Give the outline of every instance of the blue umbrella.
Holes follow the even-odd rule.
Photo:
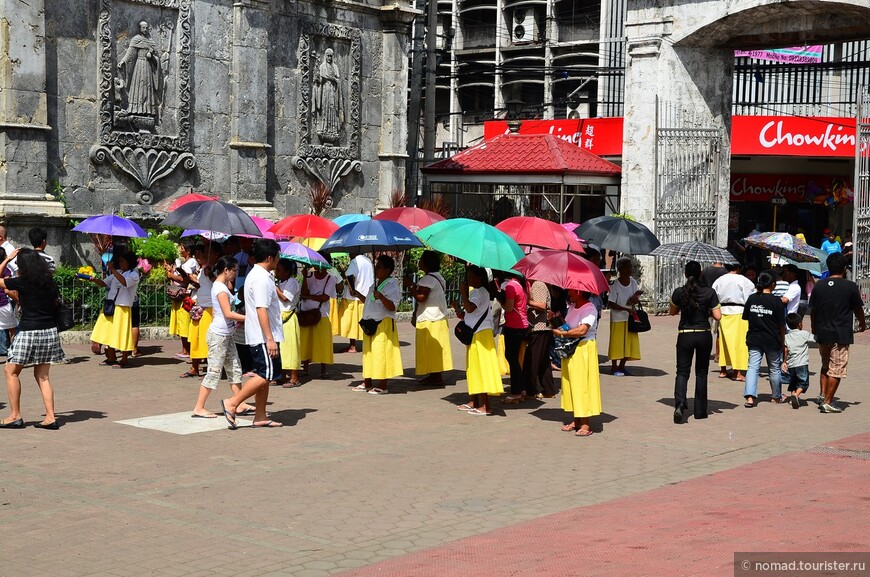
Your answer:
[[[138,225],[134,222],[125,218],[114,215],[100,215],[98,216],[88,217],[72,229],[72,231],[95,234],[103,234],[122,237],[138,237],[143,238],[148,236],[146,232]]]
[[[325,253],[346,252],[354,254],[381,251],[397,251],[424,246],[410,230],[400,224],[392,221],[366,220],[344,225],[332,234],[324,243],[320,250]]]
[[[333,219],[333,222],[340,227],[347,224],[369,220],[372,218],[368,215],[351,213],[349,214],[344,214]]]

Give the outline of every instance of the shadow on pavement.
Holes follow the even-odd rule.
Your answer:
[[[720,414],[725,410],[731,410],[740,407],[739,405],[725,401],[723,401],[712,399],[708,399],[708,412],[712,414]],[[674,398],[661,398],[655,401],[672,409],[675,407]],[[690,410],[693,406],[694,398],[687,398],[687,404]]]
[[[544,421],[549,421],[561,423],[566,423],[573,418],[569,413],[559,408],[540,408],[528,413]],[[599,415],[591,417],[592,429],[596,431],[601,431],[601,425],[613,422],[619,418],[604,412]]]
[[[187,366],[187,363],[178,359],[171,357],[142,356],[130,359],[131,367],[144,366],[155,366],[174,365],[178,365],[179,368]]]
[[[60,424],[63,425],[69,423],[81,422],[94,419],[103,419],[107,418],[107,414],[101,411],[83,410],[74,410],[72,411],[57,412],[56,417]]]
[[[286,426],[295,426],[301,420],[305,418],[307,414],[312,413],[317,411],[317,409],[307,408],[302,409],[287,409],[279,411],[271,412],[270,411],[269,418]]]
[[[144,346],[139,346],[138,349],[141,356],[146,356],[151,355],[158,354],[163,352],[163,347],[159,345],[148,345]]]
[[[65,364],[77,364],[86,362],[92,357],[84,356],[77,356],[75,357],[67,357]]]

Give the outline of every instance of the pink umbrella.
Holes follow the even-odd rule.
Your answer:
[[[496,228],[511,237],[520,245],[549,249],[568,250],[582,254],[584,250],[574,235],[555,222],[535,217],[519,216],[506,219],[496,225]]]
[[[596,294],[600,294],[609,290],[609,284],[599,268],[591,262],[577,254],[565,251],[549,250],[543,250],[532,253],[521,260],[512,268],[530,280],[537,280],[567,289],[572,289],[590,292]]]
[[[274,226],[275,223],[267,219],[256,216],[251,216],[251,218],[262,234],[262,238],[272,239],[276,239],[275,233],[268,232],[270,228]],[[259,238],[252,235],[242,234],[236,236],[250,238]]]
[[[445,220],[442,216],[434,212],[414,207],[395,207],[386,210],[373,217],[376,220],[387,220],[399,223],[415,234],[431,224]]]

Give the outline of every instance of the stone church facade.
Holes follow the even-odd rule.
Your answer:
[[[392,192],[403,187],[405,154],[409,29],[415,11],[403,0],[308,3],[279,0],[33,0],[27,3],[0,0],[3,12],[0,52],[0,218],[22,245],[26,228],[37,222],[52,229],[52,239],[62,245],[69,218],[116,212],[157,222],[162,215],[154,209],[162,200],[190,191],[217,195],[254,213],[273,218],[308,210],[311,186],[326,186],[332,193],[332,206],[337,212],[367,212],[387,205]]]

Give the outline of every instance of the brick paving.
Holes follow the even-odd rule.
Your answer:
[[[138,367],[119,371],[99,366],[85,345],[65,345],[72,363],[52,368],[61,431],[0,430],[0,575],[166,575],[170,576],[261,575],[325,576],[353,568],[385,575],[565,575],[587,562],[591,574],[628,575],[646,562],[648,574],[707,574],[701,561],[682,563],[679,554],[696,556],[705,534],[737,532],[763,549],[788,542],[789,530],[810,551],[817,542],[809,524],[821,517],[838,532],[830,550],[865,541],[867,514],[853,520],[862,492],[854,488],[833,493],[837,507],[822,506],[815,479],[867,480],[867,460],[825,454],[813,449],[870,431],[866,414],[869,335],[859,335],[841,397],[849,406],[842,415],[820,415],[813,404],[797,410],[767,403],[753,410],[742,409],[742,385],[711,376],[711,418],[675,426],[670,419],[676,319],[655,317],[653,331],[642,336],[643,360],[633,364],[635,377],[601,376],[605,416],[593,424],[598,433],[585,439],[558,431],[564,417],[556,399],[519,405],[497,405],[499,415],[482,419],[458,413],[452,405],[465,400],[464,379],[443,388],[420,388],[410,378],[394,382],[394,394],[382,397],[350,392],[348,385],[358,383],[360,355],[338,354],[329,380],[312,380],[299,389],[271,389],[271,417],[290,425],[278,430],[223,430],[182,435],[121,425],[116,421],[192,410],[199,383],[177,377],[186,366],[168,357],[179,349],[176,342],[148,342]],[[811,475],[802,485],[807,496],[793,506],[773,509],[777,494],[788,491],[788,473]],[[29,424],[41,418],[40,401],[34,386],[24,380],[23,413]],[[728,553],[741,542],[726,539],[708,557]],[[213,411],[229,388],[223,384],[208,402]],[[413,367],[413,342],[402,348],[406,368]],[[412,327],[402,324],[399,338],[411,342]],[[455,364],[464,366],[464,354],[454,341]],[[582,527],[572,534],[561,531],[565,523]],[[818,355],[811,352],[811,369],[818,370]],[[462,563],[472,553],[485,561]],[[663,520],[677,512],[685,522]],[[810,397],[819,389],[814,375]],[[786,515],[789,508],[807,513]],[[606,333],[598,347],[606,350]],[[464,378],[456,371],[448,381]]]

